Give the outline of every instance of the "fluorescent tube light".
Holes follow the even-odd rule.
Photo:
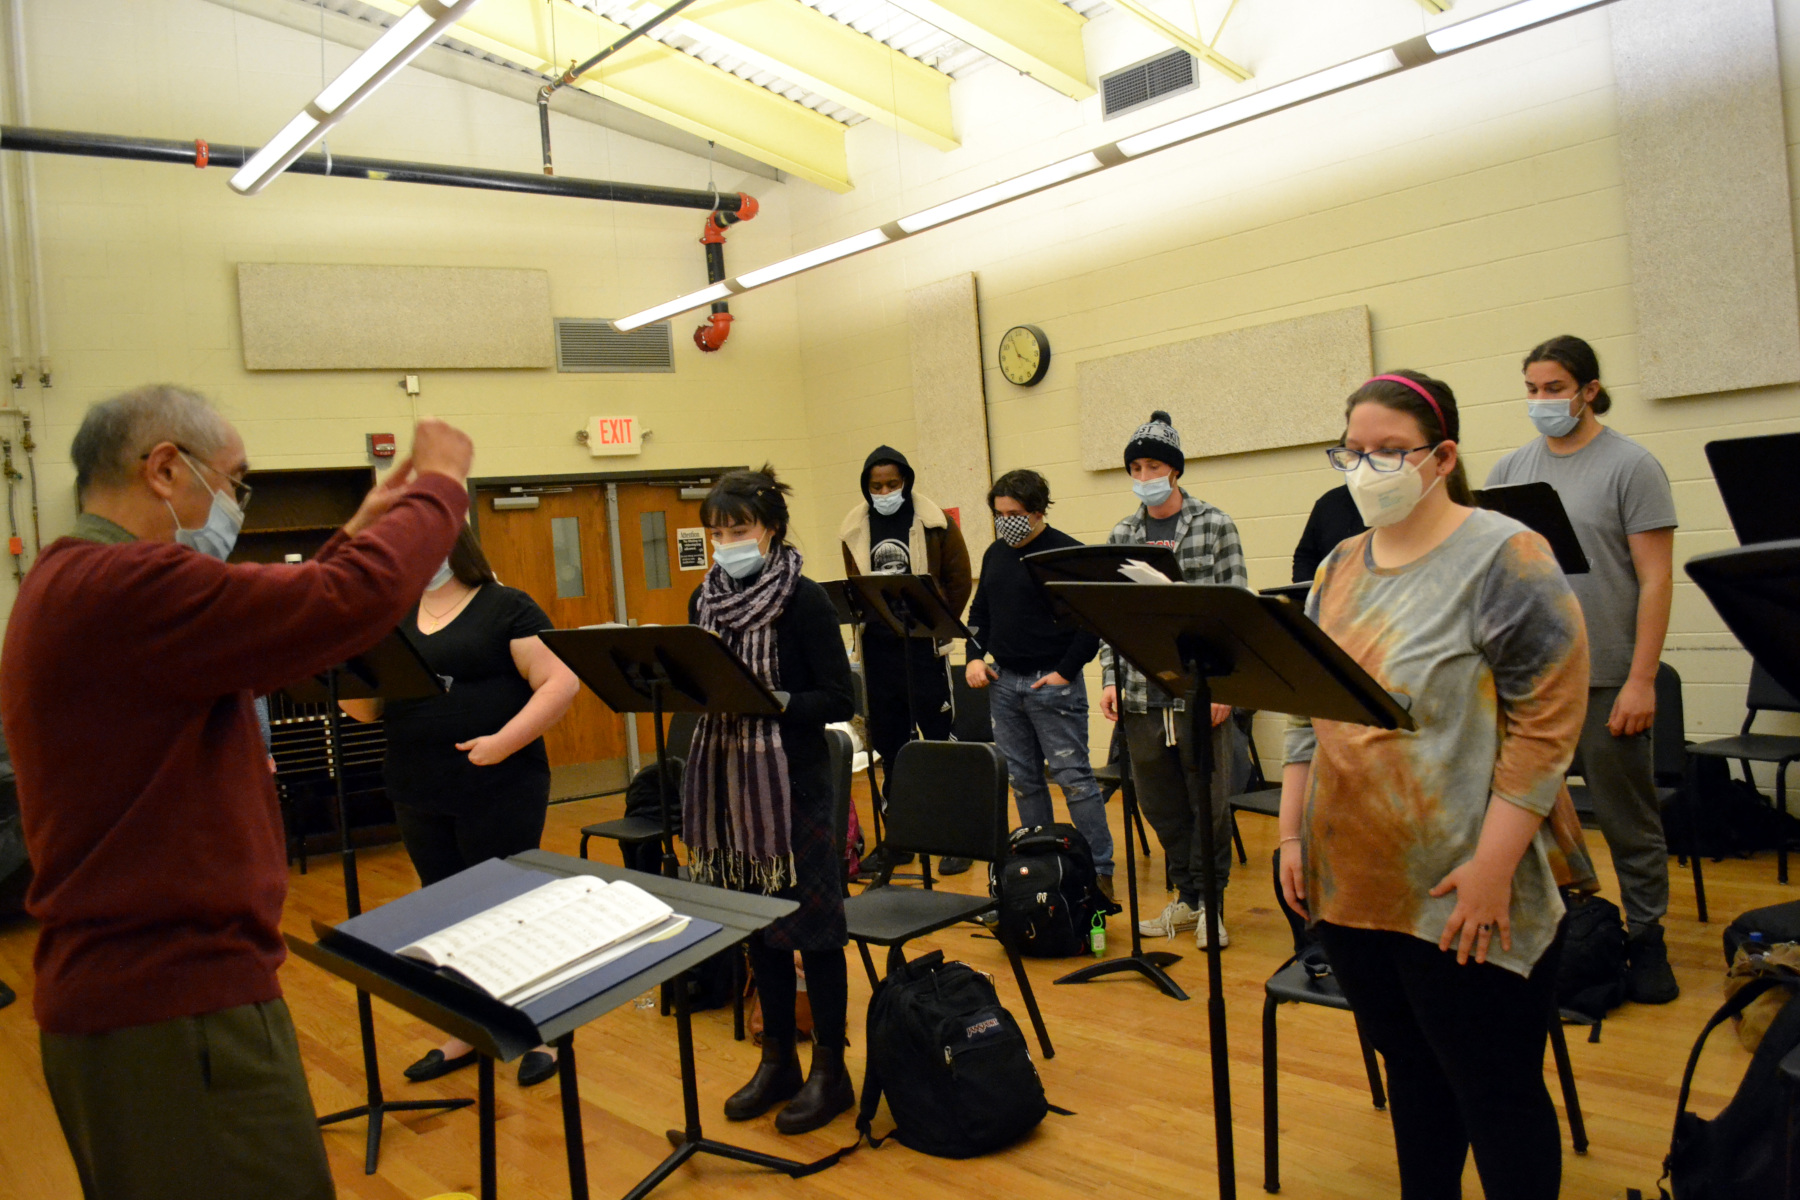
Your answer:
[[[876,228],[814,249],[739,276],[736,282],[746,289],[757,287],[829,262],[861,252],[892,240],[884,229]]]
[[[1433,31],[1427,35],[1427,43],[1436,54],[1448,54],[1589,8],[1598,7],[1608,0],[1521,0],[1521,2]]]
[[[900,219],[897,223],[904,232],[911,234],[1055,185],[1099,169],[1104,165],[1092,152],[1085,152],[1077,156],[1002,182]]]
[[[725,283],[720,282],[703,289],[639,312],[613,322],[615,328],[621,332],[629,332],[643,326],[726,298],[731,294],[731,290]]]
[[[1403,64],[1391,48],[1246,95],[1169,123],[1120,140],[1117,149],[1130,159],[1186,140],[1397,71]]]
[[[432,44],[434,40],[469,12],[481,0],[423,0],[405,13],[272,139],[247,160],[228,182],[235,191],[247,195],[258,194],[343,117]]]

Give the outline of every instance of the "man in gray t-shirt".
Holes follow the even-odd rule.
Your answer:
[[[1591,654],[1590,690],[1578,761],[1619,878],[1622,905],[1630,931],[1627,994],[1638,1002],[1667,1003],[1680,991],[1667,964],[1660,923],[1669,901],[1667,850],[1653,782],[1649,732],[1655,710],[1654,682],[1668,623],[1672,590],[1672,542],[1677,520],[1667,475],[1648,449],[1598,422],[1611,403],[1596,377],[1582,383],[1559,359],[1528,361],[1526,374],[1534,421],[1543,435],[1505,456],[1488,475],[1487,487],[1542,481],[1555,487],[1590,565],[1589,572],[1568,577],[1584,613]]]

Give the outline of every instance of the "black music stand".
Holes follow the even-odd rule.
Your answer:
[[[1753,659],[1792,695],[1800,695],[1800,539],[1789,539],[1700,554],[1688,559],[1685,568]]]
[[[1511,517],[1546,538],[1565,575],[1588,573],[1590,565],[1559,496],[1552,484],[1540,480],[1521,484],[1499,486],[1473,491],[1477,506]]]
[[[1704,450],[1732,525],[1741,545],[1800,539],[1800,506],[1794,483],[1796,454],[1800,454],[1800,432],[1718,440],[1706,443]]]
[[[1189,733],[1179,746],[1196,812],[1209,812],[1199,802],[1212,780],[1210,706],[1215,699],[1235,706],[1394,729],[1417,728],[1394,699],[1290,600],[1260,596],[1236,587],[1217,585],[1150,585],[1127,583],[1055,583],[1048,585],[1083,621],[1168,695],[1183,700],[1189,717]],[[1218,895],[1212,822],[1200,821],[1208,941],[1209,1034],[1220,1195],[1225,1200],[1236,1195],[1225,1016],[1218,930]]]
[[[678,711],[765,715],[780,714],[787,697],[766,687],[717,634],[694,625],[664,626],[606,626],[547,631],[540,635],[545,644],[610,708],[619,714],[652,713],[663,846],[662,873],[671,879],[677,875],[674,814],[668,787],[665,713]]]
[[[335,787],[336,813],[348,916],[355,917],[362,913],[356,858],[350,838],[344,788],[340,700],[381,700],[422,698],[441,694],[446,688],[402,631],[397,628],[366,652],[315,676],[280,689],[297,703],[325,703],[330,767]],[[366,1104],[318,1118],[320,1127],[359,1117],[368,1117],[364,1174],[373,1175],[377,1170],[384,1115],[404,1111],[447,1111],[466,1107],[475,1102],[469,1099],[388,1101],[383,1097],[375,1046],[370,993],[359,988],[356,995],[366,1086]]]
[[[556,1045],[571,1200],[588,1200],[589,1190],[573,1044],[573,1031],[654,987],[665,985],[797,908],[795,902],[668,879],[540,850],[513,856],[507,862],[552,876],[587,874],[610,880],[626,879],[670,904],[678,913],[715,922],[721,929],[542,1022],[475,989],[452,980],[422,964],[389,953],[315,921],[316,942],[288,935],[286,940],[295,955],[376,994],[398,1007],[468,1042],[478,1050],[480,1188],[481,1200],[495,1200],[497,1193],[493,1063],[515,1059],[539,1044]],[[834,1164],[835,1154],[810,1165],[714,1142],[701,1135],[691,1025],[685,986],[674,986],[684,1101],[684,1129],[667,1133],[676,1151],[628,1193],[625,1200],[640,1200],[693,1154],[706,1152],[801,1177]]]
[[[1259,595],[1281,597],[1289,599],[1303,607],[1313,585],[1311,581],[1286,584],[1257,590]]]
[[[1130,942],[1130,955],[1087,965],[1055,980],[1057,984],[1083,983],[1121,971],[1136,971],[1155,984],[1163,993],[1181,1002],[1191,998],[1163,969],[1181,960],[1180,955],[1166,951],[1143,951],[1139,923],[1135,847],[1132,836],[1133,825],[1141,821],[1132,774],[1128,740],[1120,736],[1120,792],[1123,806]],[[1169,547],[1133,545],[1071,547],[1027,554],[1022,559],[1042,586],[1054,582],[1115,582],[1120,579],[1119,568],[1133,559],[1158,570],[1174,581],[1182,580],[1178,561]],[[1048,590],[1055,610],[1079,622],[1080,617],[1053,591]]]

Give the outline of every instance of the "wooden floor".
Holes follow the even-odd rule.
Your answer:
[[[1050,984],[1072,964],[1028,960],[1058,1054],[1039,1066],[1050,1099],[1078,1115],[1049,1118],[1030,1138],[1003,1153],[967,1163],[931,1158],[891,1143],[877,1152],[864,1148],[832,1170],[798,1181],[705,1157],[681,1169],[655,1193],[659,1200],[698,1197],[931,1200],[960,1195],[1066,1200],[1096,1196],[1216,1196],[1218,1165],[1210,1100],[1204,964],[1188,937],[1166,944],[1184,956],[1171,972],[1197,999],[1177,1004],[1131,976],[1070,988]],[[1571,1028],[1569,1042],[1592,1146],[1585,1158],[1565,1153],[1564,1196],[1611,1198],[1655,1182],[1671,1130],[1677,1086],[1690,1043],[1720,997],[1722,924],[1739,911],[1800,896],[1775,882],[1772,854],[1707,867],[1713,924],[1699,924],[1686,872],[1675,876],[1667,940],[1684,996],[1665,1008],[1623,1007],[1607,1022],[1598,1045]],[[1372,1107],[1346,1014],[1284,1005],[1279,1015],[1283,1197],[1390,1198],[1398,1191],[1388,1116]],[[581,1031],[576,1040],[591,1184],[595,1197],[620,1197],[664,1156],[681,1111],[673,1020],[627,1005]],[[1289,953],[1289,935],[1269,891],[1267,864],[1275,836],[1272,820],[1244,818],[1250,860],[1226,895],[1231,947],[1224,953],[1238,1192],[1262,1194],[1262,983]],[[0,976],[20,990],[21,1001],[0,1012],[0,1198],[39,1200],[79,1195],[42,1080],[30,1006],[32,927],[20,922],[0,930]],[[476,1127],[473,1111],[388,1120],[379,1174],[362,1174],[363,1122],[327,1129],[325,1141],[342,1196],[408,1200],[477,1188]],[[352,990],[305,963],[291,960],[282,972],[317,1107],[324,1112],[360,1103],[362,1082]],[[695,1017],[703,1118],[709,1135],[773,1153],[808,1159],[850,1142],[854,1126],[848,1114],[819,1133],[791,1140],[773,1132],[772,1117],[734,1126],[720,1116],[721,1101],[748,1077],[759,1052],[732,1039],[729,1009]],[[567,1195],[556,1083],[523,1092],[504,1065],[498,1090],[500,1191],[509,1200]],[[473,1070],[419,1086],[400,1080],[400,1069],[439,1041],[426,1025],[378,1002],[375,1011],[381,1064],[390,1097],[474,1095]],[[336,859],[317,858],[307,876],[294,872],[285,924],[294,933],[342,912]],[[1726,1031],[1714,1037],[1697,1082],[1696,1105],[1710,1116],[1735,1086],[1749,1057]],[[1002,999],[1023,1022],[1024,1012],[997,944],[957,928],[928,943],[996,975]],[[360,856],[364,903],[381,903],[418,886],[401,848],[388,846]],[[616,796],[553,807],[544,848],[574,854],[580,825],[620,814]],[[850,1060],[859,1082],[868,984],[852,952]],[[1152,912],[1165,903],[1157,849],[1140,893]],[[1111,926],[1111,953],[1128,948],[1122,918]],[[986,887],[980,868],[953,885]],[[1480,1195],[1472,1164],[1465,1181],[1469,1196]]]

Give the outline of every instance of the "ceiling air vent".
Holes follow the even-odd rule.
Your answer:
[[[674,369],[671,326],[669,322],[652,323],[627,333],[618,332],[610,321],[602,319],[556,318],[555,323],[558,372],[570,373],[672,373]]]
[[[1178,49],[1102,76],[1100,80],[1104,118],[1110,118],[1155,100],[1196,87],[1196,70],[1193,55]]]

